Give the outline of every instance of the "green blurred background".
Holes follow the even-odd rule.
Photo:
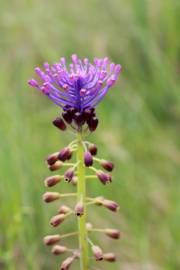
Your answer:
[[[180,270],[180,254],[178,248],[180,241],[179,167],[180,159],[179,123],[180,117],[179,72],[180,40],[180,0],[102,0],[80,1],[16,0],[10,1],[0,0],[0,151],[0,270],[37,270],[58,269],[62,258],[54,258],[42,243],[42,237],[52,231],[48,223],[51,216],[55,211],[55,205],[44,205],[41,196],[44,190],[43,179],[50,174],[45,165],[44,160],[47,155],[61,148],[72,139],[71,135],[65,136],[52,126],[51,122],[59,113],[59,109],[46,98],[27,85],[27,80],[34,76],[34,66],[41,66],[44,61],[55,62],[62,56],[70,57],[71,53],[76,53],[81,57],[101,57],[108,56],[116,63],[121,63],[123,71],[117,84],[108,94],[97,110],[100,122],[97,132],[89,138],[99,145],[99,156],[114,160],[116,165],[113,184],[106,187],[94,182],[89,185],[89,193],[94,196],[102,194],[110,199],[116,199],[121,206],[121,211],[116,216],[103,209],[92,208],[90,218],[97,226],[118,227],[123,233],[122,239],[117,242],[102,236],[94,235],[93,239],[107,252],[113,250],[118,254],[119,260],[116,264],[102,264],[102,269],[123,270]],[[74,229],[75,224],[72,218],[58,230],[67,232]],[[68,184],[62,184],[62,190],[74,190]],[[75,265],[71,269],[80,269]],[[74,238],[69,245],[74,244]]]

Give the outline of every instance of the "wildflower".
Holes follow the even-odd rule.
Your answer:
[[[119,208],[118,204],[116,202],[109,200],[105,200],[107,199],[103,200],[102,205],[110,210],[114,212],[118,212],[117,211]]]
[[[65,131],[66,129],[66,125],[62,119],[62,118],[59,117],[54,120],[53,121],[53,125],[60,129],[60,130]]]
[[[82,201],[80,201],[76,204],[75,209],[76,210],[74,210],[76,215],[78,216],[82,216],[84,213],[84,205]]]
[[[55,245],[54,247],[53,245],[52,252],[54,255],[60,255],[64,253],[68,250],[67,247],[58,245]]]
[[[50,221],[50,224],[54,227],[58,226],[59,225],[64,221],[65,217],[65,215],[63,214],[59,214],[54,216],[53,216]]]
[[[71,208],[65,205],[63,205],[59,208],[58,213],[61,214],[66,214],[70,212],[71,210]]]
[[[107,254],[103,254],[103,259],[109,262],[115,262],[116,261],[116,257],[114,253],[105,253]]]
[[[115,165],[111,162],[103,159],[100,161],[101,166],[106,170],[110,172],[113,170],[114,166]]]
[[[65,181],[70,182],[71,182],[72,178],[73,180],[74,174],[74,168],[70,168],[65,172],[64,177]]]
[[[91,155],[95,156],[97,153],[97,148],[95,144],[91,144],[88,148],[88,149],[91,154]]]
[[[75,256],[70,256],[72,257],[69,257],[62,262],[61,267],[60,269],[63,270],[69,270],[70,267],[75,259]]]
[[[60,151],[58,155],[58,159],[63,162],[70,159],[72,155],[72,151],[71,150],[69,147],[66,147],[64,148]]]
[[[114,229],[105,229],[105,234],[110,237],[114,239],[119,239],[120,237],[120,232],[118,230]]]
[[[47,192],[43,194],[43,200],[47,203],[53,202],[54,201],[60,198],[60,194],[57,192]]]
[[[48,177],[47,177],[44,182],[45,182],[45,186],[47,187],[51,187],[54,186],[62,180],[60,179],[62,179],[60,175],[56,175]]]
[[[58,154],[60,153],[57,152],[55,153],[54,153],[50,155],[47,157],[47,162],[49,166],[50,164],[50,166],[54,164],[58,159]]]
[[[90,167],[88,166],[92,166],[93,162],[93,159],[91,153],[88,151],[87,150],[84,154],[84,162],[85,166]]]
[[[103,172],[103,171],[100,170],[96,172],[97,177],[98,177],[102,184],[104,184],[104,185],[112,181],[111,176],[108,174]]]
[[[92,246],[92,251],[97,261],[99,261],[103,260],[103,253],[100,247],[95,245]]]
[[[63,166],[63,163],[62,162],[58,160],[59,161],[57,161],[53,164],[52,165],[48,165],[49,170],[51,171],[55,171],[59,169]]]
[[[43,240],[44,242],[44,244],[49,245],[53,245],[60,241],[61,238],[60,235],[56,234],[57,235],[49,235],[45,236]]]

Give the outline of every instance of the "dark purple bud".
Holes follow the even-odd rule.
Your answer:
[[[50,166],[54,164],[58,159],[58,154],[60,153],[57,152],[55,153],[54,153],[50,155],[47,157],[47,162],[49,166],[50,164]]]
[[[64,162],[65,161],[70,159],[72,155],[72,152],[70,148],[66,147],[64,148],[59,152],[58,159]]]
[[[84,163],[86,167],[88,167],[92,166],[93,162],[93,158],[90,152],[88,151],[87,150],[84,154]]]
[[[57,127],[58,128],[63,131],[66,130],[66,125],[63,120],[62,118],[58,117],[54,120],[53,121],[53,125]]]
[[[60,194],[57,192],[47,192],[43,194],[43,198],[44,202],[49,203],[59,199],[60,198]]]
[[[54,216],[53,216],[50,221],[50,224],[54,227],[58,226],[60,224],[64,221],[65,217],[65,215],[63,214],[59,214]]]
[[[60,241],[61,237],[60,239],[60,235],[56,234],[58,235],[48,235],[44,237],[43,241],[45,245],[53,245]]]
[[[59,169],[63,166],[63,163],[60,161],[56,161],[54,164],[50,165],[48,165],[49,170],[51,171],[55,171]]]
[[[90,118],[87,122],[89,129],[91,132],[95,131],[98,125],[98,119],[95,117],[91,117],[93,118]]]
[[[56,175],[48,177],[47,177],[44,182],[46,187],[50,187],[54,186],[58,183],[59,183],[62,178],[60,175]]]
[[[65,181],[70,182],[71,182],[71,181],[74,176],[74,168],[70,168],[65,172],[64,177]]]
[[[54,245],[51,252],[55,255],[60,255],[64,253],[68,250],[67,247],[59,245],[55,245],[55,247]]]
[[[88,149],[91,154],[91,155],[95,156],[97,153],[97,148],[95,144],[91,144],[88,148]]]
[[[110,210],[114,212],[117,212],[119,208],[118,204],[116,202],[109,200],[104,199],[102,203],[103,206]]]
[[[62,114],[64,120],[69,124],[73,123],[72,122],[72,115],[70,111],[68,109],[66,112],[65,110]]]
[[[115,165],[111,162],[106,160],[101,160],[100,164],[101,164],[102,167],[106,170],[110,172],[113,170],[114,166]]]
[[[116,261],[116,257],[114,253],[107,253],[103,255],[103,259],[109,262],[115,262]]]
[[[119,239],[120,238],[120,234],[119,230],[113,229],[105,229],[105,234],[110,237],[114,239]]]
[[[71,257],[69,257],[62,262],[60,270],[69,270],[70,267],[75,259],[75,257],[73,256]]]
[[[101,182],[101,183],[105,185],[106,184],[112,181],[111,177],[112,176],[108,174],[103,172],[104,171],[98,170],[96,173],[97,176]]]
[[[85,121],[82,113],[78,112],[77,111],[74,115],[74,119],[76,124],[79,126],[83,125]]]
[[[84,110],[83,113],[84,119],[87,121],[92,117],[94,112],[91,108],[88,108]]]
[[[82,216],[84,213],[84,206],[82,201],[79,201],[76,205],[74,210],[76,215],[78,216]]]
[[[95,245],[92,246],[92,251],[96,259],[96,261],[100,261],[103,260],[103,253],[100,247]]]

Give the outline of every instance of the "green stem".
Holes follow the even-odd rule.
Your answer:
[[[85,176],[84,157],[84,153],[83,142],[81,133],[78,133],[77,136],[78,149],[77,150],[77,161],[79,161],[79,163],[77,169],[78,182],[77,185],[77,197],[78,201],[82,200],[84,205],[84,214],[80,217],[78,217],[79,237],[79,245],[81,253],[80,258],[80,270],[89,270],[88,253],[87,231],[86,226],[86,218],[87,214],[86,207],[86,185]]]

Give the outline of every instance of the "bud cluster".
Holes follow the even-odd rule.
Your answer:
[[[61,117],[57,117],[53,122],[54,126],[55,126],[61,130],[64,131],[66,130],[68,126],[69,126],[75,130],[80,131],[82,131],[83,126],[84,127],[86,128],[87,127],[90,132],[94,132],[96,129],[98,125],[98,121],[99,122],[96,116],[95,109],[93,108],[84,108],[84,109],[80,111],[76,108],[66,105],[63,109],[62,115]]]

